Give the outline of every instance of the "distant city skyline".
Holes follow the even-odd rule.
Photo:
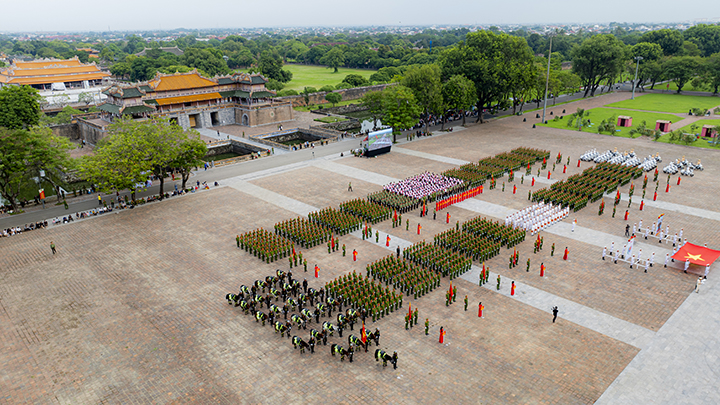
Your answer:
[[[155,30],[233,28],[335,26],[479,25],[507,25],[511,24],[530,25],[630,23],[678,23],[705,19],[718,21],[720,17],[720,2],[711,2],[702,7],[685,6],[674,1],[657,0],[648,8],[648,3],[635,0],[605,0],[602,4],[564,0],[517,0],[506,3],[483,0],[457,0],[449,4],[425,0],[399,0],[391,1],[367,0],[363,2],[306,0],[302,1],[278,0],[268,3],[227,0],[209,0],[201,2],[179,1],[175,2],[127,0],[116,6],[100,9],[97,3],[75,0],[36,0],[30,3],[9,2],[3,6],[3,20],[0,31],[7,33],[13,32],[148,31]]]

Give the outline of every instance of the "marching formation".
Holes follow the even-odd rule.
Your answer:
[[[404,213],[419,207],[421,203],[420,201],[406,196],[393,193],[386,190],[382,190],[368,195],[367,199],[379,205],[396,209],[399,213]]]
[[[453,194],[466,188],[463,181],[456,178],[448,177],[428,172],[427,172],[402,180],[396,183],[390,183],[382,187],[387,191],[419,200],[427,198],[432,202],[439,196]]]
[[[451,250],[451,251],[460,253],[475,260],[484,261],[496,256],[500,251],[501,243],[489,240],[483,237],[474,235],[464,232],[458,230],[450,229],[434,236],[434,244]]]
[[[344,297],[344,299],[355,307],[367,309],[368,315],[372,317],[373,322],[401,307],[403,298],[402,294],[392,291],[387,287],[383,288],[383,286],[367,277],[361,276],[354,271],[351,273],[342,275],[327,283],[325,287],[329,294],[336,297]]]
[[[467,233],[485,238],[492,241],[498,242],[503,246],[510,248],[520,243],[525,240],[526,232],[522,229],[517,229],[510,226],[501,224],[497,221],[492,221],[482,217],[477,217],[463,223],[462,230]]]
[[[582,174],[570,176],[567,180],[554,183],[550,187],[539,190],[531,194],[531,200],[556,204],[577,211],[585,207],[587,203],[597,201],[606,192],[615,190],[619,186],[627,184],[633,178],[641,176],[643,170],[610,163],[599,163],[596,167],[585,169]]]
[[[375,223],[388,219],[390,216],[390,209],[385,206],[363,199],[356,199],[339,204],[340,210],[344,211],[361,218],[366,222]]]
[[[422,241],[404,250],[403,255],[405,259],[430,269],[452,279],[470,270],[472,263],[470,259],[446,249]]]
[[[269,263],[287,256],[292,252],[293,246],[291,241],[279,235],[274,234],[262,228],[260,228],[246,233],[237,237],[237,243],[239,247],[251,253],[259,259]]]
[[[533,205],[506,217],[505,226],[512,226],[516,228],[524,229],[534,235],[547,227],[566,218],[571,210],[567,206],[566,208],[548,203],[542,202]]]
[[[372,263],[367,266],[367,276],[379,280],[403,292],[408,296],[412,295],[415,298],[425,295],[440,285],[440,275],[431,271],[390,255]]]
[[[388,362],[397,368],[398,355],[395,351],[391,356],[379,348],[380,331],[376,329],[367,335],[364,321],[366,314],[364,307],[359,311],[348,307],[343,313],[343,296],[333,297],[322,289],[318,290],[308,287],[307,280],[302,283],[292,277],[292,273],[277,270],[275,276],[268,276],[261,280],[256,280],[250,288],[242,284],[238,293],[228,293],[225,297],[228,304],[242,309],[245,314],[253,316],[257,323],[270,325],[281,338],[288,337],[295,350],[299,349],[302,355],[307,349],[311,354],[315,352],[315,345],[328,345],[328,339],[336,334],[342,339],[344,330],[353,330],[359,316],[362,321],[360,337],[349,334],[347,349],[337,343],[330,343],[330,352],[333,357],[338,356],[342,362],[347,358],[352,363],[355,352],[362,348],[366,354],[373,341],[378,347],[374,353],[375,362],[382,361],[385,368]],[[298,336],[299,332],[308,330],[308,325],[316,326],[310,328],[308,340]],[[297,329],[296,335],[290,336],[293,328]],[[331,321],[321,320],[327,316]],[[338,312],[333,319],[333,311]]]
[[[328,207],[317,212],[312,212],[308,214],[309,220],[325,227],[331,230],[338,235],[343,235],[359,229],[362,221],[356,216],[346,212],[335,209],[331,207]]]
[[[304,248],[308,249],[326,242],[331,236],[331,232],[316,223],[311,222],[304,218],[298,216],[298,218],[286,220],[278,223],[274,225],[275,233],[291,240],[297,243]]]

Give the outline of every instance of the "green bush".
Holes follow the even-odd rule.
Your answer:
[[[282,90],[277,93],[279,97],[290,96],[298,95],[298,92],[294,90],[288,89],[290,90]]]
[[[708,111],[707,109],[699,108],[692,108],[691,110],[694,116],[704,116],[707,112]]]
[[[344,82],[342,82],[335,86],[336,89],[348,89],[354,87],[348,83]]]
[[[356,87],[365,86],[369,84],[368,80],[366,79],[362,76],[358,74],[349,74],[343,79],[343,83],[347,83],[351,85],[352,87]]]
[[[277,80],[270,78],[266,84],[266,89],[271,90],[277,91],[282,90],[285,86],[285,84]]]
[[[331,85],[324,85],[318,90],[321,92],[331,92],[335,90],[335,87]]]

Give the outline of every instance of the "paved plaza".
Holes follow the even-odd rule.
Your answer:
[[[720,323],[717,264],[697,295],[693,291],[700,268],[692,267],[693,274],[683,274],[681,262],[663,268],[664,257],[673,246],[642,237],[635,247],[657,254],[650,272],[600,258],[604,246],[623,246],[625,225],[642,219],[645,227],[664,213],[666,224],[693,243],[719,249],[720,158],[714,150],[548,128],[531,129],[535,113],[468,126],[396,146],[391,153],[370,159],[341,156],[330,147],[291,153],[198,173],[195,178],[219,181],[220,187],[78,222],[0,239],[0,404],[253,403],[349,403],[608,404],[714,404],[720,402]],[[273,224],[380,190],[383,184],[426,171],[437,173],[521,146],[550,150],[551,179],[544,170],[532,188],[529,176],[499,186],[447,209],[452,218],[447,225],[444,212],[421,218],[417,209],[403,215],[403,226],[393,228],[390,220],[376,224],[381,243],[362,239],[359,231],[339,238],[349,255],[319,246],[303,252],[310,271],[293,268],[294,278],[305,279],[316,289],[338,276],[355,271],[364,275],[367,264],[402,249],[477,216],[503,221],[505,216],[530,205],[527,194],[595,165],[584,161],[577,167],[578,157],[590,148],[632,150],[643,156],[659,152],[665,163],[676,158],[702,159],[704,170],[665,191],[666,175],[660,175],[659,197],[639,210],[642,179],[635,180],[635,194],[629,209],[627,185],[615,219],[611,217],[614,195],[605,196],[605,215],[598,216],[598,201],[541,232],[545,248],[533,254],[531,234],[518,246],[519,266],[508,270],[509,248],[484,264],[492,270],[489,284],[477,285],[482,262],[473,262],[473,269],[451,283],[458,288],[458,300],[447,308],[444,303],[450,281],[443,277],[440,288],[420,298],[405,297],[403,308],[367,326],[381,331],[380,349],[399,353],[398,369],[384,368],[368,353],[357,352],[352,364],[330,355],[330,343],[346,346],[349,333],[360,335],[359,326],[316,347],[314,355],[294,350],[290,341],[225,302],[224,295],[280,269],[288,271],[287,259],[267,264],[235,246],[235,235],[262,227],[272,231]],[[630,97],[620,92],[551,108],[554,114],[599,106]],[[419,309],[419,325],[405,331],[403,318],[409,305]],[[571,161],[566,171],[551,166],[558,152]],[[551,308],[559,305],[559,320],[553,324]],[[447,331],[443,345],[437,342],[440,326]],[[479,301],[485,306],[484,318],[476,317]],[[425,318],[431,322],[429,337],[422,331]],[[307,340],[309,330],[290,332]],[[316,280],[311,268],[318,264],[321,276]],[[650,174],[649,201],[656,186]],[[547,267],[545,277],[538,276],[541,262]],[[510,295],[511,280],[518,286],[515,296]],[[56,256],[49,249],[51,240],[58,246]],[[567,262],[561,258],[566,246],[570,252]],[[465,312],[462,301],[466,294],[470,304]],[[359,252],[357,263],[352,261],[352,249]],[[500,274],[501,290],[494,287]]]

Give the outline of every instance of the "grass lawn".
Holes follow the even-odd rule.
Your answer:
[[[318,118],[314,119],[314,121],[326,123],[332,123],[344,121],[348,121],[347,120],[346,118],[332,117],[321,117],[323,118]]]
[[[319,90],[323,85],[331,85],[335,86],[341,82],[349,74],[358,74],[367,79],[377,71],[371,70],[361,69],[339,68],[336,74],[332,68],[327,68],[323,66],[298,65],[292,64],[287,64],[282,67],[293,73],[293,79],[286,85],[285,89],[291,89],[300,91],[305,87],[314,87]]]
[[[606,108],[599,107],[590,110],[589,118],[591,122],[591,126],[582,127],[583,132],[597,133],[597,128],[601,121],[610,117],[622,115],[633,117],[633,126],[638,126],[642,121],[646,121],[646,125],[654,129],[656,120],[667,120],[673,122],[679,121],[683,118],[669,114],[641,112],[637,111]],[[552,119],[548,119],[548,124],[536,124],[538,125],[561,129],[578,130],[575,128],[566,126],[570,114],[565,114],[563,118],[556,121]],[[629,132],[632,127],[616,127],[616,131],[615,136],[630,137]]]
[[[666,83],[656,84],[655,89],[658,90],[667,90],[669,85],[669,91],[673,91],[673,92],[677,91],[677,85],[673,82],[669,82],[671,83]],[[693,91],[710,92],[706,89],[702,88],[694,88],[688,81],[683,87],[682,91]],[[649,89],[649,85],[645,87]]]
[[[672,94],[660,94],[654,93],[638,96],[636,92],[636,100],[626,100],[606,105],[606,107],[612,107],[663,112],[678,113],[686,113],[692,108],[698,108],[711,109],[720,105],[720,98],[716,97],[698,96],[691,96]]]

